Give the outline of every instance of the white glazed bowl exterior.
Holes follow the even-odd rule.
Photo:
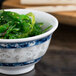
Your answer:
[[[45,42],[41,44],[29,47],[22,48],[10,49],[0,49],[0,62],[3,63],[12,63],[25,62],[29,61],[30,62],[35,59],[42,57],[45,53],[46,52],[50,42],[50,39]],[[31,43],[31,45],[32,45],[32,44]]]

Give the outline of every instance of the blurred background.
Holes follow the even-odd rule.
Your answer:
[[[48,50],[46,54],[42,59],[36,66],[36,69],[27,74],[21,75],[19,76],[76,76],[76,0],[0,0],[0,9],[3,9],[18,8],[31,9],[44,11],[49,13],[55,16],[59,21],[59,26],[58,28],[53,35],[52,42],[51,42]],[[5,76],[1,74],[0,76]]]

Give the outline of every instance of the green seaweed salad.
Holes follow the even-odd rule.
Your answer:
[[[43,23],[39,22],[41,23],[36,23],[34,14],[32,12],[28,12],[30,13],[24,15],[24,14],[21,15],[15,12],[6,11],[2,10],[0,10],[0,39],[16,39],[30,37],[34,36],[39,35],[45,32],[53,26],[51,25],[45,29],[43,31],[41,27],[43,26]]]

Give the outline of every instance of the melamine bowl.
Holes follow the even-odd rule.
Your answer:
[[[43,22],[44,24],[45,25],[41,28],[43,29],[49,26],[50,25],[54,26],[46,32],[40,35],[39,35],[32,37],[17,39],[0,39],[0,73],[2,73],[12,75],[20,74],[29,72],[30,71],[34,68],[36,63],[41,59],[46,52],[47,50],[52,37],[53,32],[57,29],[58,25],[58,21],[55,17],[50,14],[43,12],[34,10],[18,9],[7,9],[4,11],[11,11],[16,12],[20,14],[26,14],[30,12],[34,13],[36,21],[37,22]]]

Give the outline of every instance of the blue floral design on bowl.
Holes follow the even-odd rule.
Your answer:
[[[48,36],[37,40],[22,42],[10,43],[0,43],[0,48],[2,48],[13,49],[16,48],[23,48],[33,46],[38,45],[43,43],[51,38],[51,35]]]
[[[23,66],[35,63],[36,63],[43,57],[39,57],[39,58],[29,61],[25,62],[13,63],[0,63],[0,66],[5,66],[14,67],[19,66]]]

